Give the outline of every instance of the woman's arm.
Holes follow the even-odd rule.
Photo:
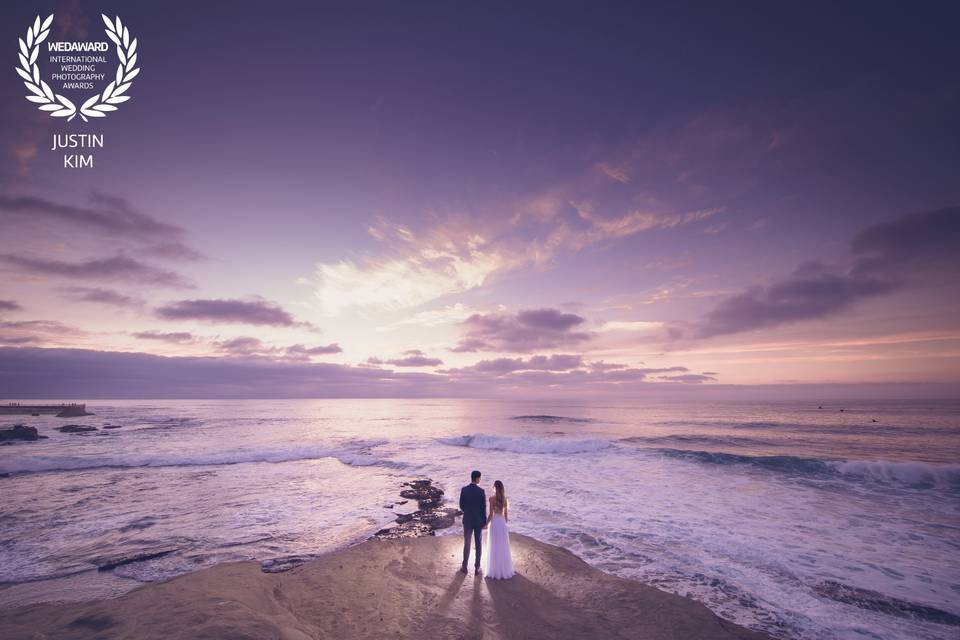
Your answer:
[[[492,495],[489,499],[490,507],[488,511],[488,515],[485,524],[486,527],[491,521],[494,514],[493,504],[494,498]]]

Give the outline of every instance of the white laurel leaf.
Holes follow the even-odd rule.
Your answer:
[[[121,95],[129,89],[133,79],[140,73],[140,68],[136,67],[138,40],[130,37],[129,31],[118,16],[113,20],[102,14],[106,34],[117,47],[117,53],[120,63],[117,68],[116,79],[108,84],[104,91],[87,98],[79,109],[71,100],[61,94],[55,94],[47,83],[41,79],[37,59],[40,53],[40,45],[49,35],[54,14],[50,14],[42,23],[38,14],[33,24],[28,26],[26,40],[18,38],[19,48],[18,56],[21,67],[15,69],[27,88],[34,95],[26,96],[27,100],[38,105],[39,109],[54,117],[65,118],[70,121],[78,115],[85,123],[90,118],[101,118],[110,112],[118,110],[115,105],[128,101],[130,96]]]

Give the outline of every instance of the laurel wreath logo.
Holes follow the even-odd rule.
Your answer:
[[[116,111],[118,106],[132,97],[126,94],[140,70],[137,66],[137,38],[131,39],[127,28],[118,16],[113,20],[102,14],[106,35],[115,43],[119,62],[115,77],[103,91],[90,97],[78,109],[74,103],[64,96],[54,93],[48,84],[41,79],[37,61],[40,51],[40,45],[48,38],[54,15],[50,14],[42,23],[39,14],[28,28],[25,39],[19,39],[19,58],[20,66],[15,69],[32,95],[26,96],[27,100],[39,105],[38,109],[47,112],[53,117],[66,117],[68,122],[78,115],[85,123],[90,118],[104,117],[109,112]]]

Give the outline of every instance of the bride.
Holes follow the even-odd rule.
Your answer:
[[[488,535],[488,546],[485,573],[487,577],[495,579],[504,579],[511,578],[514,574],[511,556],[507,523],[509,512],[509,504],[506,498],[503,483],[498,479],[494,484],[495,494],[489,498]]]

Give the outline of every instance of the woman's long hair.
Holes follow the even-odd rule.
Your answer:
[[[506,505],[506,501],[504,485],[499,479],[494,482],[495,495],[494,502],[495,510],[502,512]]]

